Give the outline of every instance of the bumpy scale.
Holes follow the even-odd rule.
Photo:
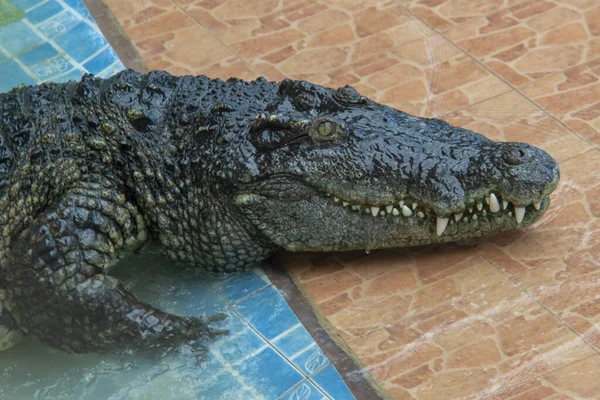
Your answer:
[[[262,78],[249,83],[234,78],[225,82],[204,77],[174,77],[158,70],[147,75],[126,71],[104,81],[86,74],[80,82],[21,87],[0,96],[0,324],[11,330],[28,333],[57,348],[77,352],[178,343],[216,334],[204,321],[170,315],[139,301],[122,283],[107,274],[112,264],[153,241],[172,259],[214,271],[233,272],[252,267],[281,247],[293,251],[333,251],[409,246],[472,239],[525,226],[537,220],[549,206],[548,194],[556,187],[560,175],[555,161],[541,150],[521,143],[496,143],[476,133],[451,126],[441,120],[417,118],[361,97],[351,86],[333,90],[301,81],[268,82]]]

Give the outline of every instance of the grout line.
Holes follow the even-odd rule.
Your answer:
[[[4,62],[12,60],[19,65],[19,67],[37,83],[40,83],[41,81],[22,61],[18,59],[18,56],[14,56],[10,53],[0,44],[0,53],[1,53],[5,54],[8,58],[8,60],[4,61]]]
[[[200,27],[205,30],[225,47],[234,55],[250,68],[254,72],[259,76],[261,75],[252,65],[252,64],[239,54],[235,51],[216,34],[213,30],[208,28],[204,26],[191,16],[187,11],[187,10],[182,7],[177,3],[172,0],[170,0],[173,5],[191,19],[194,23]]]
[[[476,58],[453,41],[447,38],[444,32],[440,32],[428,23],[419,17],[411,10],[407,7],[401,4],[399,0],[393,0],[400,7],[404,9],[417,19],[426,25],[431,29],[442,37],[455,48],[474,61],[488,72],[499,79],[510,87],[534,106],[539,109],[546,115],[574,134],[594,147],[596,147],[596,145],[570,128],[558,118],[539,105],[523,93],[519,88],[540,80],[536,80],[521,86],[514,86],[504,78],[496,73]],[[557,71],[555,74],[562,73],[571,69],[593,61],[599,59],[599,57],[593,59],[561,71]]]

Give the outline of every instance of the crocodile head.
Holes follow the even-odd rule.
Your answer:
[[[549,194],[556,188],[559,178],[559,169],[555,160],[542,150],[523,143],[496,142],[468,130],[454,127],[440,120],[417,118],[363,97],[350,87],[334,90],[300,81],[285,80],[279,86],[276,99],[264,112],[255,116],[237,150],[238,157],[243,153],[243,160],[229,173],[232,201],[254,226],[272,243],[292,251],[319,251],[386,248],[469,240],[527,226],[539,219],[549,206]]]

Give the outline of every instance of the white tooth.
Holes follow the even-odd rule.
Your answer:
[[[398,216],[400,213],[400,212],[397,208],[393,208],[392,213],[394,216]]]
[[[398,203],[399,207],[401,208],[404,204],[404,200],[400,200]]]
[[[393,205],[389,205],[385,207],[387,208],[386,209],[387,213],[391,213],[394,207]]]
[[[376,217],[379,213],[380,208],[378,207],[371,207],[371,212],[372,216]]]
[[[541,206],[541,202],[537,202],[533,203],[533,206],[537,209],[535,210],[539,210]]]
[[[345,206],[347,206],[351,203],[344,201],[343,200],[343,204],[342,202],[343,206],[347,207]]]
[[[384,211],[380,211],[379,215],[381,216],[385,216],[386,214],[386,212]]]
[[[482,216],[486,216],[487,215],[487,211],[485,210],[482,211]]]
[[[474,214],[472,218],[473,220],[477,220],[478,219],[478,215],[476,214]]]
[[[473,214],[472,213],[473,211],[473,208],[471,207],[468,208],[469,213]]]
[[[336,201],[336,203],[340,201],[340,199],[334,196],[333,199],[335,203]]]
[[[456,222],[460,221],[461,217],[462,219],[463,213],[455,213],[454,216]]]
[[[482,211],[483,207],[483,203],[481,202],[477,202],[477,209],[480,211]]]
[[[505,200],[502,201],[503,205],[503,209],[506,209],[508,206],[509,202]]]
[[[466,217],[462,220],[466,223],[468,222],[468,217]]]
[[[516,220],[518,224],[521,223],[525,215],[525,207],[516,207],[515,205],[515,214]]]
[[[513,215],[511,211],[510,210],[507,214],[510,216],[512,216]]]
[[[419,211],[417,214],[418,217],[420,218],[424,218],[425,216],[423,212]]]
[[[500,211],[500,205],[498,200],[494,193],[491,193],[490,198],[489,207],[490,205],[490,210],[492,213],[496,213]]]
[[[352,206],[351,208],[356,211],[360,210],[360,206],[358,205],[352,205]]]
[[[417,207],[418,203],[414,202],[412,204],[412,208],[414,211]]]
[[[369,214],[371,211],[369,207],[368,207],[364,209],[364,212],[367,214]]]
[[[405,205],[403,205],[402,208],[402,212],[403,216],[408,217],[412,215],[413,213],[411,209]]]
[[[485,196],[485,200],[486,204],[488,204],[489,206],[490,202],[490,196]]]
[[[449,220],[449,218],[447,218],[437,217],[436,227],[437,235],[440,236],[442,235],[446,228],[448,224]]]

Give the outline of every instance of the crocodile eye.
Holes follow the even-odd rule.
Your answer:
[[[328,137],[334,133],[335,128],[332,122],[328,121],[325,121],[318,124],[317,130],[320,135],[326,137]]]

